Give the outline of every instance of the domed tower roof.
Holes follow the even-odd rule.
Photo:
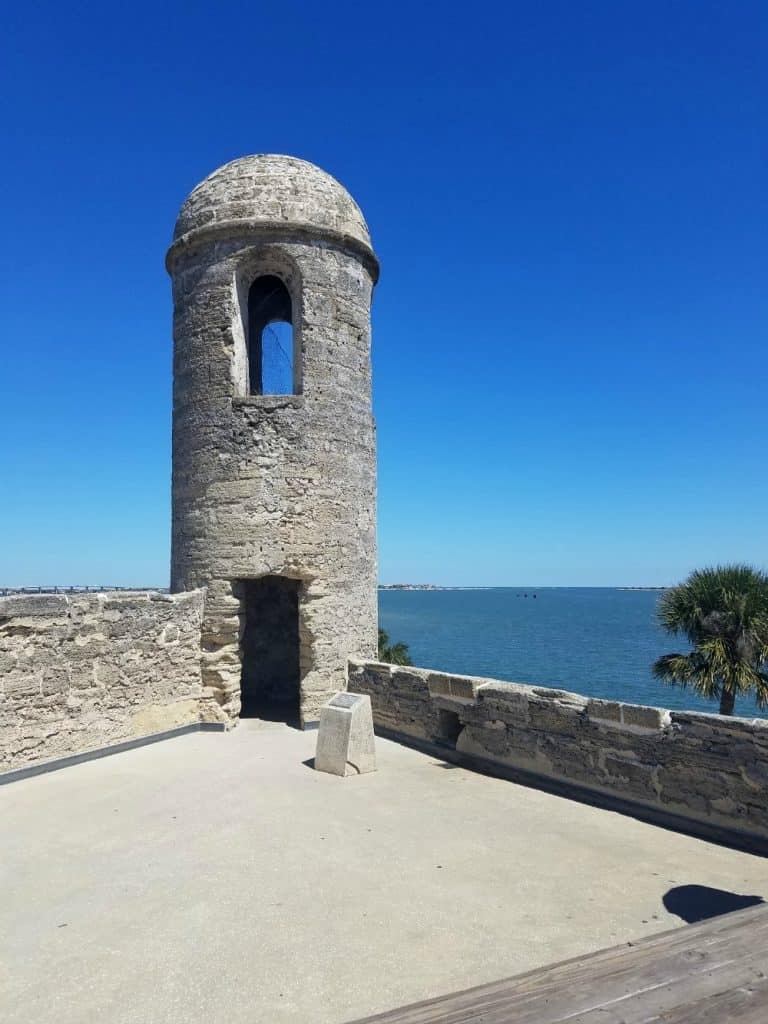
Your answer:
[[[174,230],[174,240],[168,255],[170,264],[179,250],[207,236],[217,238],[243,232],[264,237],[281,234],[294,239],[329,241],[359,252],[377,277],[378,265],[373,252],[369,231],[361,210],[344,187],[336,179],[311,163],[291,156],[259,154],[239,158],[220,167],[194,188],[182,206]]]

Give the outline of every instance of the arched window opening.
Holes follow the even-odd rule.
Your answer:
[[[282,280],[275,276],[269,275],[255,279],[248,292],[248,373],[250,393],[256,395],[296,393],[296,382],[292,306],[291,296]]]

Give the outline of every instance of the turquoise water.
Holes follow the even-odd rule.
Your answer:
[[[485,590],[428,591],[379,591],[380,624],[394,640],[407,642],[414,665],[459,673],[564,689],[586,695],[669,708],[716,712],[717,704],[698,697],[694,692],[666,685],[653,678],[649,667],[660,654],[687,649],[685,642],[664,633],[654,622],[659,592],[626,591],[604,588],[502,588]],[[768,717],[768,712],[759,712],[753,700],[737,699],[736,715]]]

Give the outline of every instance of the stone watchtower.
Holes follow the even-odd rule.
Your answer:
[[[210,720],[230,721],[242,713],[311,721],[331,692],[345,688],[347,656],[375,657],[377,610],[375,431],[371,407],[370,306],[379,269],[362,212],[340,183],[312,164],[288,156],[262,155],[240,158],[219,168],[192,191],[179,214],[166,264],[173,281],[174,325],[172,591],[208,587],[203,635],[204,715]]]

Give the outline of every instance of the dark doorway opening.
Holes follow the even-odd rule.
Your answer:
[[[279,576],[265,576],[260,579],[242,581],[245,621],[241,645],[242,664],[241,685],[241,717],[253,717],[299,725],[300,710],[299,581]]]

